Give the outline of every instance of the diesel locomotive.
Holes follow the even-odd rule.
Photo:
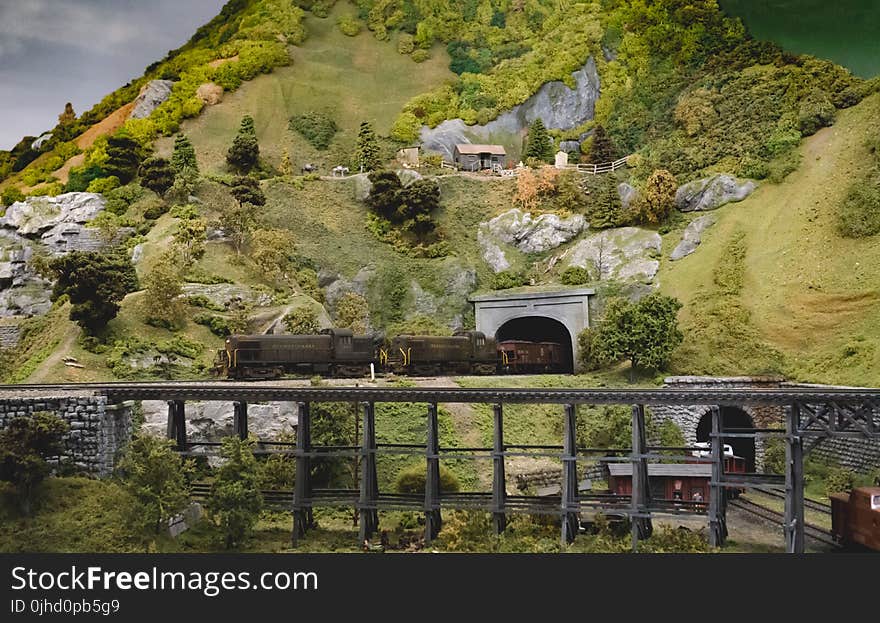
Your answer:
[[[223,349],[217,352],[214,369],[214,375],[236,380],[276,379],[288,375],[304,375],[319,374],[332,377],[362,377],[370,374],[372,363],[373,371],[415,376],[446,374],[492,375],[504,373],[553,372],[562,370],[562,345],[548,342],[534,343],[522,341],[507,341],[498,343],[496,339],[475,331],[461,331],[452,336],[397,335],[379,345],[369,336],[356,335],[346,329],[326,329],[316,335],[234,335],[227,338]]]

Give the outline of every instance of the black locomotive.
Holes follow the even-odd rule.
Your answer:
[[[374,371],[416,376],[443,374],[486,374],[561,371],[561,345],[552,343],[506,342],[500,344],[493,338],[476,331],[461,331],[452,336],[398,335],[383,344],[376,344],[369,336],[359,336],[346,329],[326,329],[317,335],[237,335],[227,338],[224,349],[218,352],[213,372],[218,376],[237,380],[254,379],[277,379],[289,374],[320,374],[332,377],[362,377],[370,374],[372,365]]]

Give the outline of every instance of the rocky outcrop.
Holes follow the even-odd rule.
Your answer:
[[[105,203],[101,195],[90,193],[69,193],[53,197],[35,197],[13,204],[0,219],[0,316],[22,315],[27,316],[45,314],[50,308],[51,282],[38,275],[30,264],[33,254],[38,250],[58,255],[73,251],[97,251],[109,244],[96,229],[89,228],[85,225],[104,209]],[[115,242],[129,234],[130,229],[123,229],[116,234]]]
[[[683,212],[714,210],[728,203],[741,201],[750,195],[757,187],[754,181],[748,180],[740,180],[730,175],[724,174],[720,174],[685,184],[678,189],[675,200],[677,208]]]
[[[574,215],[567,218],[562,218],[555,214],[542,214],[533,218],[531,213],[514,208],[492,219],[487,223],[481,224],[480,229],[484,242],[491,239],[512,245],[524,253],[539,253],[549,251],[574,238],[582,232],[587,225],[583,215]]]
[[[171,94],[174,82],[167,80],[153,80],[143,87],[139,95],[136,99],[132,111],[129,116],[129,119],[143,119],[149,117],[155,109],[168,100]]]
[[[618,192],[621,202],[623,211],[628,212],[634,205],[638,201],[640,196],[638,190],[629,184],[624,182],[618,185]]]
[[[264,307],[272,305],[272,297],[270,293],[254,289],[248,286],[228,283],[216,284],[186,283],[182,288],[184,297],[205,297],[214,306],[224,307],[235,301],[241,301],[259,307]]]
[[[224,92],[224,88],[212,82],[208,82],[199,86],[196,93],[196,97],[200,99],[207,106],[212,106],[221,102],[223,97]]]
[[[233,402],[203,402],[193,401],[186,403],[188,440],[195,442],[206,441],[215,442],[234,434],[233,421]],[[248,429],[261,440],[277,440],[281,435],[293,433],[297,424],[298,412],[298,404],[291,402],[278,402],[266,404],[248,404]],[[164,437],[167,429],[168,404],[164,401],[142,401],[145,420],[142,429],[151,434]]]
[[[37,151],[41,150],[44,145],[52,138],[53,134],[52,132],[47,132],[42,135],[32,142],[31,147],[32,150]]]
[[[659,268],[658,258],[661,246],[661,238],[658,233],[635,227],[624,227],[605,230],[589,235],[577,243],[559,257],[564,266],[576,266],[590,270],[596,280],[614,280],[626,282],[653,283]]]
[[[682,239],[670,255],[671,261],[676,261],[692,254],[701,243],[701,236],[704,231],[716,223],[716,218],[712,215],[704,215],[695,219],[688,225],[683,233]]]
[[[498,273],[507,270],[510,266],[505,253],[496,242],[490,233],[481,228],[478,232],[478,240],[484,261],[488,264],[495,273]]]
[[[467,126],[462,119],[447,120],[433,128],[423,127],[419,135],[423,149],[440,153],[447,159],[452,160],[454,145],[462,143],[501,143],[509,150],[507,155],[518,157],[521,146],[521,135],[535,119],[540,118],[548,128],[568,130],[594,118],[595,104],[600,94],[600,81],[595,62],[591,56],[582,68],[571,75],[576,85],[574,90],[561,81],[547,82],[525,102],[511,109],[485,125]]]

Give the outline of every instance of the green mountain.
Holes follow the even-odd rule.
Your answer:
[[[204,375],[226,329],[277,330],[298,310],[312,309],[319,323],[349,324],[387,333],[409,326],[438,332],[472,323],[466,298],[475,291],[522,284],[538,286],[587,281],[607,295],[637,296],[654,289],[681,299],[684,342],[670,363],[670,372],[725,374],[776,372],[809,381],[876,385],[880,380],[880,262],[873,201],[878,201],[879,80],[865,80],[829,61],[786,53],[773,44],[752,39],[740,21],[723,14],[714,0],[635,2],[382,0],[353,3],[276,0],[233,0],[189,42],[79,118],[56,127],[51,139],[35,149],[31,140],[0,156],[0,189],[10,205],[17,189],[30,197],[88,190],[103,191],[108,207],[86,227],[133,250],[141,287],[148,288],[168,265],[167,252],[206,229],[204,253],[191,262],[171,261],[183,282],[184,304],[170,320],[157,322],[147,289],[130,293],[116,316],[96,337],[83,338],[63,297],[30,319],[14,319],[23,329],[21,342],[3,354],[3,380],[71,380]],[[603,162],[629,157],[625,168],[596,176],[536,168],[515,178],[452,174],[427,157],[427,166],[400,174],[407,183],[421,176],[439,185],[440,207],[430,214],[431,231],[419,231],[414,218],[380,217],[364,200],[370,184],[365,175],[333,178],[333,167],[359,168],[358,135],[365,120],[375,128],[379,158],[389,169],[406,170],[394,157],[397,150],[418,142],[436,147],[457,140],[502,142],[510,155],[522,154],[529,121],[542,117],[556,146],[566,148],[570,162]],[[186,134],[195,150],[200,176],[190,189],[174,189],[163,199],[134,183],[113,189],[114,137],[129,136],[148,155],[171,158],[177,135]],[[253,117],[261,164],[251,172],[265,196],[240,246],[221,234],[234,216],[236,176],[226,156],[245,115]],[[710,211],[670,211],[666,195],[652,205],[652,181],[660,169],[674,176],[674,188],[702,180],[733,180],[735,194],[756,184],[755,192]],[[712,220],[694,251],[681,259],[670,259],[685,234]],[[168,92],[144,118],[130,118],[132,111],[163,88]],[[32,234],[2,252],[33,246],[33,257],[47,254]],[[30,277],[28,296],[38,301],[41,281]],[[12,278],[7,296],[24,297]],[[664,204],[658,219],[643,206]],[[598,149],[599,126],[610,140]]]

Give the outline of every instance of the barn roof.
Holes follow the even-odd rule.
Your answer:
[[[457,144],[455,147],[459,153],[469,155],[473,154],[478,155],[482,153],[487,153],[495,155],[506,155],[506,152],[503,146],[499,145],[477,144]]]
[[[707,463],[666,464],[648,463],[648,473],[649,477],[657,476],[662,477],[711,477],[712,465]],[[632,463],[609,463],[608,465],[611,476],[619,477],[623,476],[632,477]]]

